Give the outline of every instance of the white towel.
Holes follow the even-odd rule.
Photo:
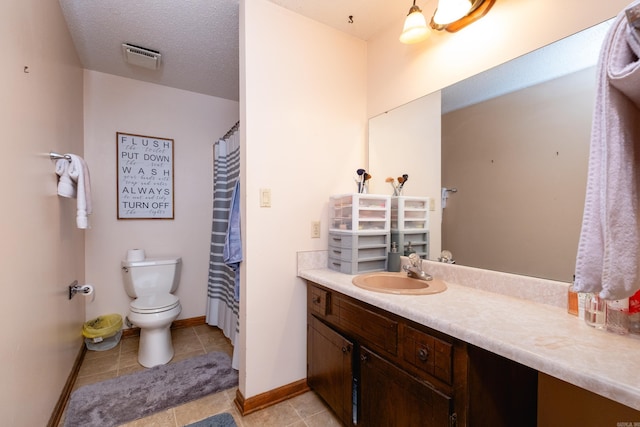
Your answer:
[[[640,146],[640,64],[638,57],[640,53],[639,35],[636,29],[629,25],[622,11],[613,22],[602,48],[598,64],[598,83],[592,129],[587,188],[582,226],[576,262],[575,288],[579,292],[598,292],[602,298],[612,300],[631,296],[639,289],[640,223],[638,219],[638,201],[640,185],[640,149],[634,151],[634,145]]]
[[[72,198],[76,198],[77,192],[77,187],[75,183],[69,175],[69,161],[66,159],[61,159],[56,161],[56,173],[59,177],[57,189],[58,195],[65,197]]]
[[[69,176],[75,184],[77,188],[76,194],[77,202],[77,206],[76,223],[78,228],[83,229],[89,228],[87,216],[92,213],[91,190],[89,171],[86,163],[83,158],[74,154],[67,154],[71,159],[69,162],[67,170]]]

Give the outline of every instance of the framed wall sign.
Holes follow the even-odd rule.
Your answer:
[[[117,151],[117,219],[174,219],[174,170],[173,166],[174,150],[174,140],[170,139],[116,132]]]

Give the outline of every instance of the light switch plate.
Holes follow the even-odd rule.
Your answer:
[[[320,238],[321,234],[321,222],[319,221],[312,221],[311,224],[311,238]]]
[[[260,189],[260,207],[271,207],[271,190],[267,188],[264,188]]]

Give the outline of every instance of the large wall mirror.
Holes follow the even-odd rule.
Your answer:
[[[437,259],[443,249],[451,251],[457,264],[569,282],[573,274],[585,195],[589,144],[596,83],[596,64],[601,45],[612,21],[608,21],[434,93],[375,117],[369,121],[369,169],[379,184],[387,176],[410,175],[404,195],[433,197],[436,201],[430,224],[431,241],[429,259]],[[391,189],[378,184],[371,191],[385,194]],[[456,188],[456,192],[447,192],[443,209],[443,188]]]

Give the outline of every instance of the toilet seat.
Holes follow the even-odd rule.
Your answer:
[[[159,313],[171,310],[180,305],[179,300],[175,295],[166,293],[166,294],[144,296],[137,298],[130,303],[130,308],[133,313],[148,314]]]

